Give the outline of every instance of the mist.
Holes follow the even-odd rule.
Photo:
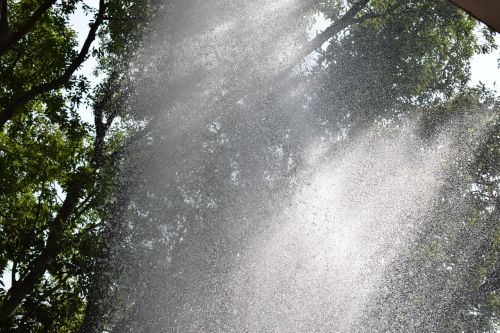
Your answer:
[[[405,116],[395,119],[379,118],[358,127],[343,127],[326,120],[311,101],[318,83],[308,70],[315,60],[302,57],[309,44],[308,30],[312,20],[307,2],[300,1],[174,1],[166,5],[166,15],[157,22],[159,32],[148,40],[148,47],[135,59],[137,94],[129,101],[138,114],[147,114],[150,132],[131,148],[129,165],[123,168],[123,183],[130,182],[128,204],[118,218],[130,231],[116,243],[114,265],[120,268],[115,285],[125,297],[117,296],[116,331],[167,332],[422,332],[441,331],[477,265],[476,259],[491,237],[491,228],[472,230],[466,217],[470,210],[464,194],[471,190],[467,171],[491,128],[492,110],[465,110],[456,117],[448,119],[427,136],[422,130],[423,115]],[[377,94],[377,85],[370,93]]]

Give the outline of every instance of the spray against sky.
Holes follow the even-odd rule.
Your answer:
[[[471,61],[471,78],[470,85],[473,86],[482,83],[489,89],[496,91],[496,95],[500,95],[500,83],[496,84],[500,75],[500,68],[498,62],[500,56],[499,52],[494,52],[490,54],[476,54]],[[91,16],[85,13],[80,5],[72,17],[71,23],[79,37],[79,45],[82,45],[88,30],[88,26]],[[309,38],[313,38],[317,34],[321,32],[328,27],[331,21],[327,19],[322,14],[318,14],[313,17],[313,23],[309,30]],[[100,78],[95,76],[94,73],[97,63],[93,57],[90,57],[83,65],[79,73],[88,77],[93,86],[100,82]],[[83,120],[89,123],[93,123],[93,117],[88,106],[81,104],[79,112]],[[93,0],[86,3],[89,7],[97,8],[98,0]],[[498,34],[495,38],[496,44],[500,46],[500,37]],[[314,62],[315,58],[313,54],[309,59]]]
[[[458,220],[462,202],[456,192],[443,199],[442,191],[458,164],[467,164],[486,127],[479,123],[469,136],[460,132],[464,125],[471,126],[475,123],[467,120],[444,129],[427,142],[418,138],[417,119],[368,129],[345,147],[337,133],[328,132],[309,110],[300,103],[300,94],[311,90],[312,82],[278,81],[294,62],[307,38],[301,1],[215,1],[208,3],[201,1],[174,2],[165,20],[159,23],[164,32],[154,36],[136,63],[145,73],[137,81],[140,99],[134,100],[136,109],[157,112],[151,136],[141,141],[136,153],[138,160],[147,161],[124,220],[136,228],[138,241],[130,240],[137,247],[125,256],[117,255],[124,268],[118,284],[127,286],[130,297],[122,308],[129,309],[119,318],[133,330],[183,332],[343,332],[393,329],[399,320],[428,330],[446,314],[433,308],[432,302],[441,302],[445,308],[454,301],[448,297],[459,290],[463,282],[461,272],[470,268],[468,258],[476,253],[475,243],[471,243],[461,262],[444,262],[441,268],[422,277],[411,273],[412,262],[404,259],[418,249],[417,242],[432,226],[435,206],[444,200],[450,200],[443,223]],[[417,308],[412,308],[414,298],[432,294]],[[415,294],[403,292],[406,285],[416,285]],[[399,280],[395,279],[401,271],[411,272]],[[389,304],[383,304],[383,299],[394,298]]]
[[[299,184],[290,196],[285,198],[281,192],[272,201],[284,201],[265,219],[266,231],[232,252],[227,272],[207,276],[205,280],[197,280],[204,289],[186,290],[185,300],[190,308],[182,310],[176,329],[181,332],[195,332],[201,329],[210,332],[332,332],[353,332],[361,330],[366,320],[373,322],[367,315],[379,305],[373,302],[380,296],[379,290],[392,289],[386,278],[394,269],[396,259],[409,254],[410,246],[431,216],[433,203],[440,200],[440,191],[451,165],[457,157],[458,150],[471,152],[469,147],[452,142],[453,130],[440,134],[433,143],[427,144],[419,140],[412,125],[404,128],[375,128],[332,157],[315,142],[305,149],[304,156],[306,165],[297,180]],[[439,296],[451,290],[435,284],[426,287]],[[415,318],[431,314],[422,312],[409,314]],[[456,274],[450,265],[446,269],[450,278]],[[407,300],[401,299],[397,306],[405,308]]]

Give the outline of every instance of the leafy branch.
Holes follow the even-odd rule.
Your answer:
[[[67,83],[75,72],[87,58],[90,48],[97,35],[97,31],[103,22],[106,10],[106,5],[104,0],[100,0],[98,12],[93,23],[90,26],[88,34],[80,51],[63,73],[58,77],[48,82],[35,86],[20,96],[16,98],[9,104],[8,104],[0,115],[0,129],[2,129],[6,123],[19,113],[21,108],[40,95],[57,89]]]
[[[91,186],[97,171],[105,162],[103,147],[105,136],[115,116],[109,117],[105,123],[102,109],[95,109],[96,134],[94,140],[94,149],[92,158],[93,166],[90,170],[83,168],[74,174],[67,191],[66,196],[56,216],[49,224],[48,237],[44,248],[39,255],[30,265],[25,276],[20,278],[9,290],[0,308],[0,322],[8,321],[14,314],[25,298],[35,287],[46,272],[54,262],[61,248],[61,242],[67,222],[72,218],[80,203],[86,187]],[[73,73],[85,59],[98,29],[102,22],[107,7],[104,0],[100,0],[99,9],[95,20],[91,27],[85,42],[80,52],[63,74],[58,78],[50,82],[35,87],[8,107],[2,114],[2,126],[9,119],[8,114],[12,117],[17,109],[40,94],[54,89],[68,81]]]
[[[0,57],[4,54],[23,38],[27,34],[30,32],[42,16],[57,0],[47,0],[40,5],[40,6],[28,19],[18,30],[11,34],[8,18],[8,9],[7,0],[0,0],[1,4],[1,15],[0,13],[1,30],[0,30],[3,40],[0,41]]]

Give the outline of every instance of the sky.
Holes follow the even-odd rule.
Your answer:
[[[500,70],[498,61],[500,57],[500,49],[498,49],[490,54],[481,55],[483,54],[478,54],[474,56],[471,62],[471,84],[476,84],[480,82],[484,83],[487,87],[491,89],[496,90],[498,96],[500,93]],[[496,44],[500,47],[500,34],[497,33],[495,39]]]

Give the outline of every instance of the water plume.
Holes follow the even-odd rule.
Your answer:
[[[264,229],[242,245],[232,249],[225,272],[207,275],[203,281],[196,280],[205,288],[186,292],[188,308],[184,308],[179,319],[179,331],[242,332],[349,332],[361,330],[381,290],[394,290],[392,284],[387,284],[386,277],[393,273],[395,261],[410,254],[411,247],[434,215],[432,204],[441,200],[441,191],[454,162],[459,154],[472,154],[473,147],[453,142],[450,130],[438,136],[432,143],[422,141],[415,132],[415,126],[408,124],[403,128],[384,127],[368,131],[340,152],[311,152],[318,146],[316,141],[304,151],[306,163],[297,179],[298,184],[289,196],[279,192],[272,202],[280,202],[265,218]],[[448,211],[450,219],[441,223],[457,224],[456,216]],[[426,287],[436,294],[441,286],[434,284]],[[411,318],[417,318],[425,314],[415,311]],[[402,301],[396,305],[404,308],[409,306]]]
[[[463,135],[461,126],[444,126],[432,139],[424,140],[418,132],[418,119],[371,126],[346,140],[346,133],[329,132],[304,102],[304,95],[312,92],[313,83],[306,77],[294,77],[290,71],[297,64],[307,40],[305,13],[306,6],[300,1],[201,1],[173,1],[168,8],[165,22],[158,23],[164,33],[152,37],[151,44],[135,62],[143,72],[137,79],[138,99],[130,102],[139,110],[147,110],[153,124],[150,134],[135,151],[133,158],[142,161],[138,184],[131,195],[130,204],[121,218],[130,228],[126,250],[117,250],[123,270],[116,284],[126,296],[115,320],[122,331],[209,332],[307,332],[408,331],[420,319],[433,311],[428,301],[414,302],[417,297],[433,294],[432,300],[451,303],[446,294],[461,287],[462,275],[449,276],[449,285],[440,289],[439,282],[422,284],[418,295],[403,295],[404,283],[414,283],[412,263],[403,261],[411,256],[435,221],[436,207],[443,199],[443,191],[457,172],[472,159],[486,127],[478,123],[476,133]],[[460,217],[452,211],[463,204],[457,191],[446,209],[444,221],[459,233],[463,225],[454,221]],[[422,332],[433,325],[421,323]],[[476,252],[473,245],[463,256]],[[464,119],[469,129],[475,123]],[[468,267],[465,259],[461,264],[464,269]]]

